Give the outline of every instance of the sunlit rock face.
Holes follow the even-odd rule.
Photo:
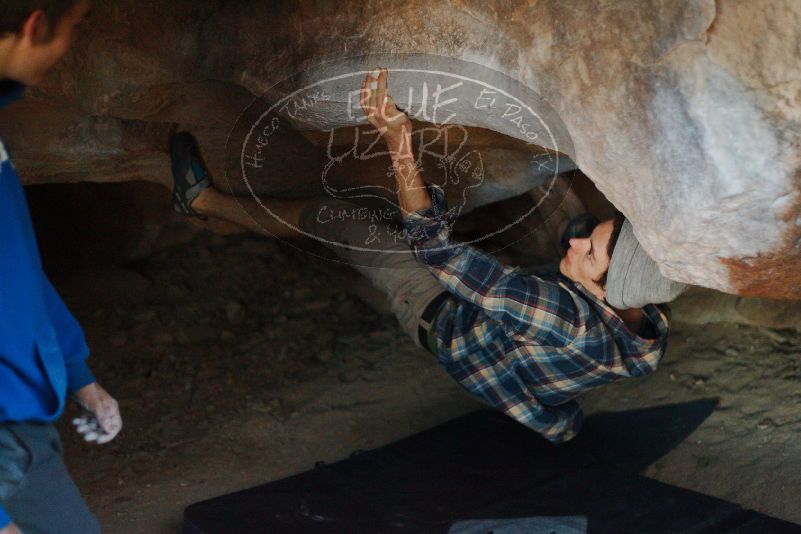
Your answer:
[[[12,148],[17,166],[27,182],[169,180],[165,146],[169,130],[178,127],[196,132],[212,172],[223,175],[227,136],[251,100],[297,72],[321,73],[320,63],[365,54],[432,54],[477,63],[519,81],[533,91],[535,111],[559,124],[559,146],[615,205],[630,218],[644,247],[672,279],[739,294],[801,299],[801,213],[799,203],[801,144],[801,3],[794,0],[716,0],[636,1],[606,3],[547,0],[523,2],[353,2],[347,9],[335,2],[143,2],[125,1],[96,2],[89,25],[65,63],[24,102],[0,115],[0,133]],[[257,184],[261,192],[291,193],[314,162],[315,135],[311,131],[274,173],[274,182]],[[478,198],[477,203],[518,195],[527,187],[525,165],[508,165],[517,170],[513,177],[489,174],[492,195]],[[518,128],[468,117],[463,122],[526,141]],[[340,125],[336,113],[319,115],[319,130]],[[314,129],[314,120],[299,127]]]

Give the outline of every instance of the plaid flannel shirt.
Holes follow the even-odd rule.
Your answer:
[[[582,287],[559,273],[528,275],[520,269],[504,266],[492,256],[470,246],[451,242],[451,229],[442,189],[428,185],[434,207],[406,215],[403,222],[409,244],[416,257],[442,284],[451,296],[440,308],[434,323],[437,355],[445,370],[468,391],[555,443],[567,441],[576,435],[581,426],[582,414],[575,397],[585,391],[622,378],[647,375],[655,370],[665,351],[669,325],[669,308],[665,305],[649,305],[643,308],[645,316],[644,328],[633,334],[610,306]],[[589,218],[583,217],[568,226],[567,233],[586,236]]]

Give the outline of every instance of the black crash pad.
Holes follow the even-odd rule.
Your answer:
[[[662,532],[727,533],[801,533],[801,526],[775,519],[722,500],[648,479],[637,473],[677,445],[714,410],[715,400],[704,400],[683,404],[626,412],[599,414],[588,418],[579,438],[558,447],[502,414],[488,410],[476,412],[389,445],[328,465],[322,464],[305,473],[191,505],[185,510],[183,534],[338,533],[421,533],[476,532],[490,533],[521,532],[657,533]],[[542,520],[544,530],[531,526]],[[565,528],[554,526],[563,517]],[[480,523],[465,520],[494,520]]]

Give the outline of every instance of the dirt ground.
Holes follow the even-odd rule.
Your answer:
[[[317,259],[286,244],[244,235],[222,237],[204,234],[192,242],[167,250],[129,268],[103,267],[56,278],[56,283],[84,326],[93,352],[90,362],[101,383],[119,400],[125,427],[116,440],[102,447],[82,443],[67,423],[78,412],[73,405],[59,424],[70,470],[108,534],[178,533],[183,508],[194,502],[307,470],[320,460],[332,462],[357,450],[377,447],[481,407],[448,377],[431,356],[408,341],[389,315],[379,313],[358,298],[358,276],[346,266]],[[585,411],[631,409],[713,397],[720,398],[716,411],[682,444],[645,471],[649,477],[733,501],[780,518],[801,523],[801,443],[796,438],[801,427],[801,334],[732,325],[697,326],[675,323],[662,368],[650,377],[607,386],[584,397]]]

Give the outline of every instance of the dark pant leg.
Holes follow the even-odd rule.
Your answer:
[[[62,459],[62,448],[58,433],[52,425],[39,423],[11,423],[0,426],[0,466],[0,476],[6,475],[6,480],[0,480],[0,502],[24,534],[100,534],[100,527],[69,475]]]

